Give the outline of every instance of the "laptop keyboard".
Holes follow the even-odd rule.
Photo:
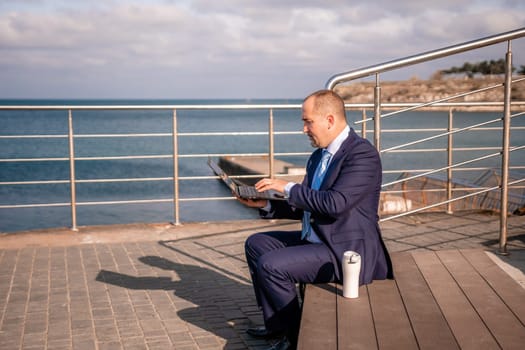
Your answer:
[[[255,198],[259,196],[260,196],[261,193],[256,190],[255,187],[251,186],[244,186],[240,185],[242,186],[238,186],[239,195],[242,197],[249,198]]]

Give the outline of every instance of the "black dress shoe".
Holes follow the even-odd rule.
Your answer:
[[[258,327],[248,328],[246,331],[247,334],[253,337],[263,339],[269,339],[276,338],[283,335],[279,332],[269,332],[264,326],[260,326]]]
[[[269,348],[266,350],[292,350],[292,346],[291,344],[286,337],[282,337],[281,339],[274,344]]]

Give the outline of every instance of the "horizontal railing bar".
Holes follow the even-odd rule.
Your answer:
[[[165,155],[148,155],[126,156],[115,156],[93,157],[76,157],[75,160],[82,161],[103,160],[118,160],[139,159],[161,159],[172,158],[173,156],[169,154]]]
[[[415,173],[425,172],[433,169],[397,169],[395,170],[387,170],[383,171],[383,174],[399,174],[412,172]],[[457,167],[452,169],[452,171],[457,172],[482,171],[480,170],[493,170],[496,168],[492,167]],[[508,169],[515,170],[521,170],[525,169],[525,166],[512,166]]]
[[[388,217],[380,219],[380,222],[382,222],[409,215],[429,209],[440,206],[457,201],[471,197],[488,192],[495,190],[500,189],[500,185],[494,186],[477,192],[454,198],[430,205],[412,210]],[[521,182],[525,182],[525,178],[509,182],[508,185],[511,186]]]
[[[431,148],[433,149],[427,148],[423,148],[421,149],[413,149],[399,150],[395,150],[388,153],[413,153],[432,152],[441,152],[446,151],[446,148]]]
[[[46,180],[38,181],[40,180],[36,180],[34,181],[20,181],[4,182],[0,182],[0,185],[32,185],[51,184],[68,184],[71,182],[68,180]]]
[[[182,154],[178,155],[178,158],[199,158],[220,157],[225,157],[230,156],[241,157],[262,156],[267,156],[268,153],[214,153],[208,153],[206,154]]]
[[[96,205],[134,204],[157,203],[163,203],[172,202],[173,198],[168,198],[164,199],[135,200],[119,201],[110,201],[88,202],[77,202],[77,205],[87,206]],[[498,186],[495,187],[487,188],[483,191],[454,199],[449,201],[445,201],[401,214],[395,217],[388,217],[381,220],[384,221],[396,218],[400,216],[408,215],[417,212],[446,204],[453,201],[462,199],[497,189]],[[0,205],[0,209],[19,209],[26,208],[49,207],[70,206],[70,203],[42,203],[40,204],[3,205]],[[208,197],[180,198],[179,200],[182,202],[208,201],[213,200],[236,200],[234,196],[229,197]],[[383,191],[383,193],[398,193],[421,192],[432,192],[443,191],[445,190],[433,189],[423,189],[425,190],[400,191]],[[459,191],[476,190],[481,188],[454,188],[453,191]],[[524,179],[509,183],[509,185],[520,182],[525,181]],[[512,187],[515,188],[525,188],[525,186],[521,187]]]
[[[283,109],[301,109],[301,104],[291,104],[283,105],[279,104],[249,105],[236,104],[230,105],[201,105],[197,104],[195,105],[121,105],[117,106],[111,105],[98,105],[94,106],[76,105],[56,105],[52,106],[40,105],[0,105],[0,110],[174,110],[211,110],[215,109],[226,110],[236,110],[240,109],[245,110]],[[433,107],[496,107],[503,106],[504,102],[456,102],[436,103]],[[383,103],[382,108],[400,108],[420,105],[420,103]],[[344,108],[351,109],[373,108],[373,103],[346,103]],[[525,101],[511,101],[511,106],[525,106]]]
[[[117,134],[80,134],[74,135],[74,138],[115,138],[138,137],[171,137],[174,135],[170,133],[149,133],[145,134],[123,133]],[[194,133],[178,133],[178,136],[245,136],[260,135],[267,136],[269,132],[265,131],[260,132],[212,132],[208,133],[204,132]],[[427,132],[439,132],[449,130],[446,128],[405,128],[403,129],[388,129],[382,130],[382,133],[406,133],[410,132],[414,133]],[[69,135],[0,135],[0,139],[10,139],[59,138],[67,138]],[[303,131],[275,131],[273,135],[303,135]],[[480,128],[476,127],[469,130],[474,131],[493,131],[502,130],[502,127],[492,127]],[[525,130],[525,127],[521,126],[513,126],[512,130]],[[525,112],[514,115],[515,116],[519,116],[525,114]],[[373,130],[367,130],[367,133],[373,133]],[[456,128],[452,130],[458,130]]]
[[[469,160],[463,162],[457,163],[453,165],[440,168],[429,171],[422,174],[417,175],[398,180],[382,185],[381,187],[384,187],[404,182],[435,173],[443,171],[450,169],[454,169],[463,165],[468,164],[500,155],[500,152],[497,152],[480,157]],[[525,144],[524,146],[512,147],[509,150],[509,152],[517,151],[518,150],[525,149]]]
[[[401,190],[385,190],[381,192],[385,194],[400,193],[409,193],[430,192],[447,192],[447,188],[438,188],[434,189],[423,189]],[[458,192],[463,191],[471,191],[483,189],[488,189],[488,187],[454,187],[450,189],[454,192],[454,191]]]
[[[125,156],[84,157],[76,157],[75,160],[82,161],[107,160],[149,159],[164,159],[174,157],[170,154],[163,155],[147,155]],[[213,157],[236,156],[240,157],[261,156],[267,155],[267,153],[230,153],[224,154],[180,154],[178,158],[204,158]],[[62,157],[58,158],[8,158],[0,159],[0,162],[30,162],[53,161],[67,161],[69,158]],[[401,150],[389,148],[390,149],[385,149],[381,152],[396,153],[411,153],[434,152],[441,152],[447,150],[444,148],[432,148],[410,149]],[[493,150],[501,149],[498,147],[459,147],[452,150],[458,152]],[[310,155],[310,152],[289,152],[277,153],[276,151],[275,156],[301,156]],[[516,150],[521,149],[519,146]]]
[[[0,162],[28,162],[47,161],[65,161],[70,160],[67,158],[8,158],[4,159],[0,159]]]
[[[482,191],[445,201],[410,211],[394,216],[382,219],[381,221],[384,221],[407,215],[435,207],[483,193],[500,188],[498,186],[488,188],[484,187],[472,188],[453,188],[452,191],[465,191],[482,189]],[[162,203],[172,202],[174,198],[166,198],[162,199],[131,200],[115,201],[101,201],[77,202],[76,204],[80,206],[103,205],[128,204]],[[0,205],[0,209],[13,209],[28,208],[47,207],[70,206],[72,203],[40,203],[38,204],[3,205]],[[200,201],[221,200],[235,200],[234,196],[229,197],[205,197],[183,198],[178,199],[182,202]],[[394,191],[396,190],[386,191],[381,191],[384,193],[399,193],[422,192],[429,192],[446,191],[441,189],[422,189],[424,190]],[[509,183],[509,185],[513,185],[525,181],[525,179],[520,179]]]
[[[423,148],[421,149],[412,149],[398,150],[394,150],[388,153],[411,153],[432,152],[441,152],[446,151],[446,148]],[[459,147],[452,150],[455,152],[461,152],[476,151],[497,150],[501,149],[501,147]]]
[[[396,190],[384,190],[380,193],[387,194],[399,194],[418,193],[423,192],[427,193],[428,192],[432,193],[435,192],[445,192],[448,190],[445,188],[437,188],[433,189],[411,189],[413,190],[408,189],[402,190],[404,189]],[[485,189],[487,189],[490,187],[486,187],[480,186],[482,187],[455,187],[451,188],[451,192],[473,191]],[[513,186],[512,188],[516,189],[525,188],[525,186]]]
[[[401,133],[401,132],[405,133],[412,132],[416,133],[423,132],[439,132],[449,130],[446,128],[416,128],[408,128],[404,129],[388,129],[382,130],[382,133]],[[367,133],[372,133],[375,131],[371,130],[367,130]]]
[[[411,180],[428,175],[446,170],[455,168],[459,166],[472,163],[478,161],[486,159],[500,155],[499,151],[498,153],[495,153],[487,155],[477,158],[462,162],[453,165],[431,170],[422,174],[417,175],[398,180],[385,184],[381,186],[384,187]]]
[[[162,199],[154,199],[136,200],[132,200],[110,201],[100,201],[80,202],[76,202],[77,207],[78,206],[82,206],[101,205],[105,205],[126,204],[137,204],[154,203],[158,203],[173,202],[173,198],[166,198]]]
[[[174,110],[172,109],[181,110],[241,110],[264,109],[300,109],[302,104],[215,104],[202,104],[184,105],[170,104],[168,105],[37,105],[0,105],[0,110]]]
[[[410,111],[421,108],[426,107],[437,104],[443,102],[453,100],[457,98],[464,97],[486,91],[502,87],[504,84],[503,82],[498,84],[481,88],[474,90],[449,96],[439,99],[406,108],[392,112],[381,115],[381,118],[386,118],[395,115]],[[511,82],[513,83],[517,83],[525,80],[525,78],[519,78]]]
[[[525,111],[521,111],[523,112],[518,112],[515,114],[511,114],[511,118],[515,118],[516,117],[525,115]]]
[[[380,219],[379,221],[382,222],[409,215],[423,211],[429,209],[440,206],[460,200],[488,192],[499,189],[499,186],[493,186],[495,187],[488,188],[480,191],[455,198],[426,206],[412,210],[408,211],[395,215]]]
[[[123,178],[101,179],[78,179],[74,182],[79,183],[95,183],[116,182],[141,182],[162,181],[172,181],[174,177],[161,177],[157,178]]]
[[[423,148],[421,149],[417,149],[395,150],[388,152],[390,153],[417,153],[429,151],[427,152],[433,152],[446,151],[446,148]],[[461,147],[453,148],[454,153],[455,152],[462,152],[479,151],[496,150],[500,150],[501,148],[502,147],[497,147],[493,146],[495,147]]]
[[[28,208],[49,207],[69,206],[72,204],[69,202],[67,203],[46,203],[30,204],[10,205],[0,205],[0,209],[13,209]]]
[[[385,170],[384,169],[383,174],[398,174],[411,172],[412,173],[418,173],[425,172],[433,170],[432,168],[424,168],[422,169],[401,169],[389,170]]]
[[[256,131],[252,132],[191,132],[181,133],[183,132],[176,134],[179,136],[257,136],[259,135],[266,136],[268,135],[268,131],[255,132]]]
[[[383,171],[383,174],[394,174],[413,173],[419,173],[428,172],[434,170],[433,168],[424,168],[422,169],[403,169],[387,170]],[[457,168],[451,169],[454,171],[471,171],[488,170],[495,169],[492,167],[474,167],[470,168]]]
[[[183,198],[178,199],[182,202],[190,202],[201,201],[220,200],[237,200],[236,197],[232,196],[227,196],[229,197],[203,197]]]
[[[500,84],[471,91],[463,93],[459,93],[451,96],[446,97],[436,100],[419,104],[419,105],[412,106],[398,110],[388,113],[382,114],[380,118],[382,119],[390,117],[396,115],[404,113],[418,109],[434,105],[440,102],[443,102],[470,95],[470,94],[477,93],[493,89],[497,87],[501,87],[504,83],[500,83]],[[362,123],[373,120],[373,118],[369,118],[356,122],[356,124]]]
[[[205,154],[182,154],[177,157],[182,158],[198,158],[219,157],[240,157],[263,156],[267,156],[269,153],[209,153]],[[289,152],[285,153],[275,153],[276,156],[295,156],[310,155],[312,152]]]
[[[89,206],[92,205],[103,205],[126,204],[162,203],[168,202],[172,202],[173,198],[166,198],[162,199],[131,200],[117,201],[101,201],[77,202],[77,205]],[[47,207],[70,206],[72,203],[40,203],[36,204],[1,205],[0,204],[0,209],[13,209],[28,208]],[[430,192],[445,192],[445,189],[423,189],[419,190],[386,190],[381,192],[387,194],[398,193],[407,193]],[[224,200],[232,200],[236,198],[233,196],[229,197],[206,197],[184,198],[180,198],[180,201],[186,202],[195,201]],[[453,188],[452,191],[460,191],[485,190],[472,195],[475,195],[496,189],[499,187],[497,186],[489,188],[485,187],[469,188],[471,187],[461,188]],[[422,210],[448,203],[446,201],[430,206],[424,207]],[[525,181],[525,179],[519,179],[508,184],[513,185]],[[525,186],[516,186],[515,188],[525,188]],[[216,177],[208,177],[211,178],[218,178]]]
[[[140,182],[163,181],[172,181],[174,177],[159,177],[157,178],[119,178],[97,179],[77,179],[76,183],[94,183],[117,182]],[[0,185],[35,185],[58,184],[68,184],[70,180],[38,180],[34,181],[22,181],[0,182]],[[431,169],[398,169],[396,170],[386,170],[382,172],[385,174],[398,174],[410,172],[418,173],[433,170]],[[182,181],[195,180],[202,180],[219,179],[219,176],[182,176],[178,179]],[[454,171],[472,171],[487,170],[494,169],[491,167],[474,167],[472,168],[455,168]],[[229,177],[242,179],[243,178],[259,178],[262,176],[267,176],[270,174],[255,174],[253,175],[233,175]],[[525,169],[525,166],[514,166],[509,169]],[[283,177],[290,176],[289,174],[275,174],[276,176]]]
[[[116,134],[76,134],[75,133],[74,138],[116,138],[137,137],[173,137],[172,133],[141,133],[137,134],[133,133],[118,133]]]
[[[164,199],[157,199],[135,200],[113,201],[104,201],[94,202],[96,201],[88,202],[77,202],[77,205],[83,206],[100,205],[104,205],[127,204],[135,204],[156,203],[160,203],[173,202],[173,198],[166,198]],[[235,199],[235,197],[205,197],[183,198],[179,198],[180,202],[199,201],[205,201],[227,199]]]
[[[190,133],[186,132],[182,132],[177,134],[179,136],[246,136],[259,135],[266,136],[270,133],[267,131],[263,131],[259,132],[194,132]],[[273,134],[276,135],[300,135],[305,134],[301,131],[274,131]]]
[[[448,131],[448,128],[439,128],[425,129],[415,128],[413,129],[390,129],[382,130],[382,133],[407,133],[412,132],[416,133],[425,132],[433,132]],[[470,131],[498,131],[502,130],[502,127],[484,127],[480,128],[476,127],[469,130]],[[515,130],[525,130],[525,127],[519,126],[513,126],[512,129]],[[367,133],[373,133],[373,130],[368,130]],[[458,130],[458,128],[454,128],[450,131]]]
[[[52,135],[54,134],[47,135],[43,134],[45,135],[0,135],[0,139],[24,139],[43,138],[68,138],[68,135]]]
[[[174,155],[148,155],[126,156],[116,156],[94,157],[76,157],[75,160],[82,161],[107,160],[116,160],[139,159],[159,159],[172,158]],[[206,158],[211,157],[234,156],[240,157],[261,156],[267,155],[267,153],[229,153],[227,154],[182,154],[177,157],[182,158]],[[0,162],[25,162],[48,161],[65,161],[70,160],[67,158],[8,158],[4,159],[0,159]],[[277,153],[274,155],[287,156],[292,156],[309,155],[312,153],[306,152],[292,152],[288,153]]]
[[[149,137],[172,137],[172,134],[164,133],[160,134],[93,134],[75,135],[74,138],[101,138]],[[179,136],[238,136],[268,135],[268,132],[234,132],[230,133],[180,133]],[[444,128],[432,128],[426,129],[389,129],[381,131],[384,133],[410,133],[433,132],[440,132],[448,130]],[[67,135],[3,135],[0,139],[12,139],[47,138],[67,138]],[[18,161],[24,162],[31,161],[60,161],[67,160],[67,158],[22,158],[18,159],[12,158],[0,159],[5,162]],[[468,130],[471,131],[497,131],[503,129],[500,127],[493,127],[481,128],[475,127]],[[274,132],[274,135],[302,135],[304,132]],[[512,130],[525,130],[525,127],[517,126],[513,126]],[[436,138],[444,136],[449,132],[432,136],[432,138]],[[80,160],[95,159],[91,157],[75,158]],[[393,152],[393,148],[382,151],[385,152]],[[457,128],[452,130],[457,132],[462,130]],[[453,148],[454,151],[460,150],[460,148]],[[370,129],[367,133],[373,133]],[[310,153],[299,153],[301,155]],[[288,155],[298,155],[297,153]],[[404,146],[400,144],[398,147]]]
[[[412,145],[421,143],[438,138],[454,134],[464,131],[472,129],[473,127],[477,127],[497,122],[501,122],[501,118],[497,119],[495,119],[487,121],[470,126],[462,128],[451,130],[453,131],[443,133],[425,138],[415,141],[403,144],[389,148],[381,150],[381,152],[385,152],[385,153],[390,151]]]

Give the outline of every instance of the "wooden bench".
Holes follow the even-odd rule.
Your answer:
[[[376,281],[366,286],[361,286],[358,299],[347,299],[342,296],[342,286],[334,284],[306,285],[298,346],[299,350],[367,349],[525,349],[525,290],[489,258],[482,249],[393,253],[392,257],[394,268],[395,280]]]

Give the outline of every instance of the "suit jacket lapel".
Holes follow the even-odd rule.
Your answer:
[[[328,168],[321,184],[320,189],[324,189],[325,188],[330,187],[334,180],[332,177],[332,174],[337,174],[340,172],[333,170],[338,169],[340,161],[342,160],[349,148],[350,144],[354,139],[355,132],[351,127],[348,136],[341,145],[338,151],[333,155]],[[319,156],[316,165],[320,160],[320,156]]]
[[[311,188],[313,182],[313,178],[318,165],[321,159],[322,154],[322,150],[318,148],[312,155],[311,159],[308,165],[307,172],[307,177],[308,181],[307,185]]]

